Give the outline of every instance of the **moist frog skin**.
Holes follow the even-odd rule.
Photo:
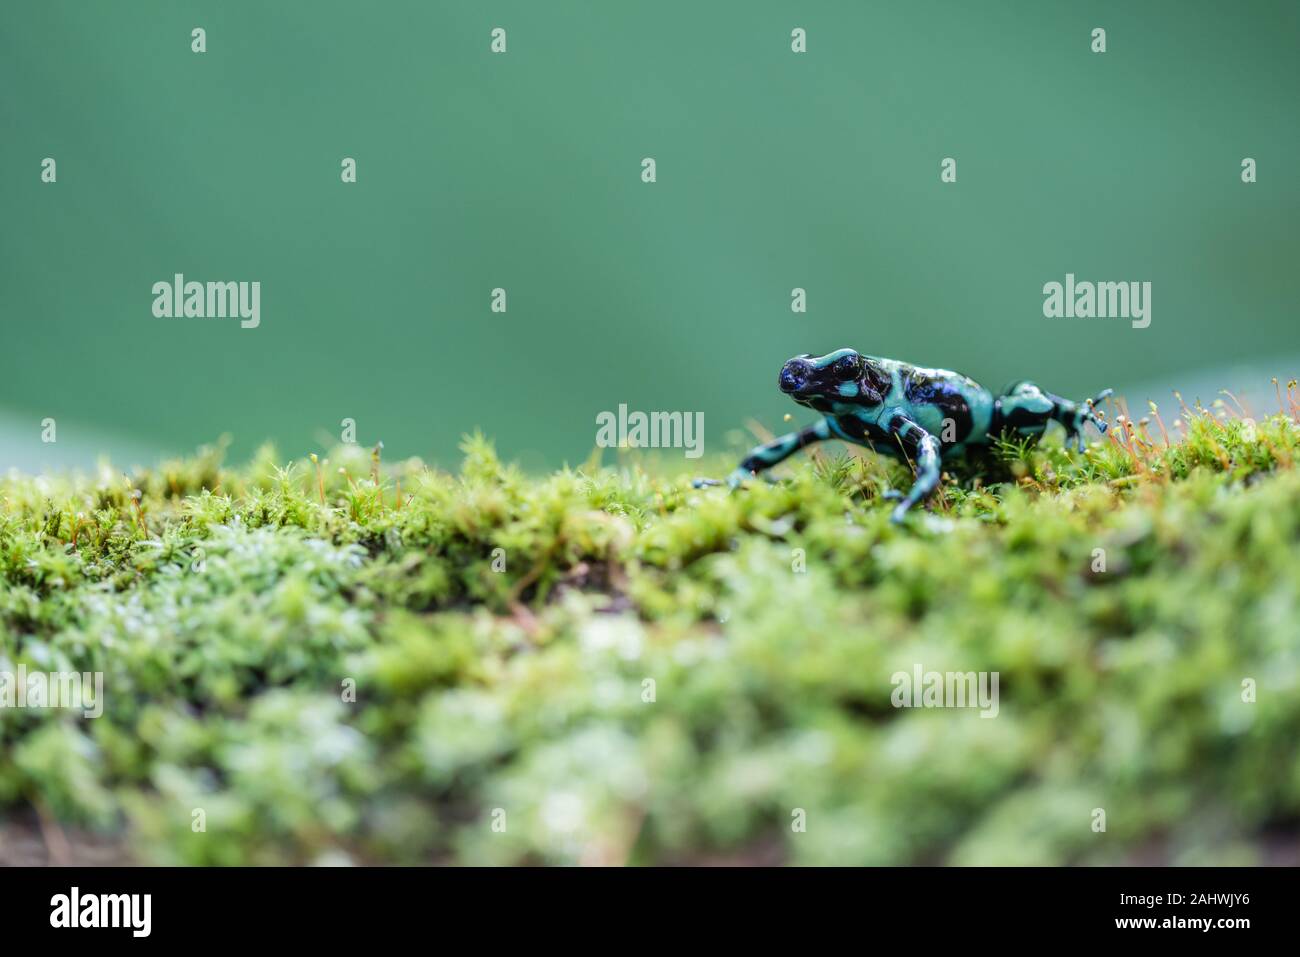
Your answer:
[[[947,370],[921,367],[896,360],[865,355],[846,347],[819,357],[803,354],[784,363],[778,379],[779,388],[796,402],[824,415],[818,422],[753,449],[725,481],[733,490],[748,478],[776,465],[797,451],[817,441],[840,439],[913,464],[915,480],[907,495],[892,489],[884,497],[899,501],[890,518],[901,523],[909,509],[932,494],[940,482],[942,462],[976,446],[987,446],[1003,435],[1038,438],[1052,420],[1061,424],[1082,453],[1084,446],[1083,428],[1090,421],[1103,433],[1107,427],[1094,408],[1113,392],[1107,388],[1091,399],[1078,403],[1047,392],[1029,380],[1015,381],[998,395],[963,374]],[[697,486],[722,484],[712,480],[698,480]]]

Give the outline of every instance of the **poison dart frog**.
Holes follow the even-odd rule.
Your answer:
[[[1081,453],[1084,449],[1083,427],[1090,421],[1104,434],[1107,427],[1094,408],[1113,392],[1106,388],[1094,398],[1078,403],[1050,394],[1031,381],[1017,381],[997,395],[965,375],[946,370],[917,367],[894,359],[871,357],[845,347],[820,357],[800,355],[783,364],[778,381],[779,389],[800,404],[824,415],[818,422],[753,449],[725,481],[733,490],[749,477],[770,468],[811,443],[834,438],[864,446],[913,464],[915,480],[907,495],[892,489],[883,496],[898,503],[890,518],[900,524],[911,507],[927,498],[941,482],[940,462],[979,446],[988,446],[1003,435],[1039,438],[1050,421],[1060,422]],[[699,479],[696,487],[723,484],[715,480]]]

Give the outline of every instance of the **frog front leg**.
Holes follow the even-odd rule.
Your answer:
[[[797,451],[815,442],[831,438],[830,426],[825,418],[812,425],[780,437],[766,444],[755,447],[725,481],[730,488],[735,489],[745,480],[780,463]],[[719,480],[697,479],[692,483],[696,488],[722,484]]]
[[[941,447],[938,440],[899,409],[887,414],[886,429],[900,444],[914,465],[915,480],[906,497],[894,489],[884,494],[886,498],[901,500],[891,513],[891,521],[896,524],[902,523],[906,514],[913,506],[929,497],[938,486],[941,478]]]

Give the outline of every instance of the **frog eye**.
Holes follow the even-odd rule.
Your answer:
[[[859,371],[859,357],[855,355],[846,355],[837,360],[834,364],[833,369],[834,373],[841,379],[847,380],[858,377]]]

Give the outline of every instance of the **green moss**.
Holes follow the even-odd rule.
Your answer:
[[[63,711],[0,709],[0,814],[15,828],[29,815],[114,842],[134,860],[165,863],[472,862],[1107,863],[1272,860],[1280,840],[1294,852],[1300,801],[1300,483],[1300,427],[1284,414],[1256,423],[1185,408],[1180,438],[1168,445],[1131,423],[1081,457],[1050,440],[1035,448],[1009,445],[951,479],[932,508],[893,528],[878,493],[907,479],[900,467],[868,455],[803,460],[779,484],[700,492],[660,462],[568,470],[538,479],[501,464],[483,437],[467,438],[459,476],[350,446],[285,468],[268,448],[244,468],[224,468],[219,448],[136,475],[11,477],[0,482],[0,670],[103,671],[105,714],[94,721]],[[893,708],[891,675],[927,670],[998,672],[1000,712]],[[1094,808],[1106,810],[1106,832],[1093,832]],[[1256,701],[1242,701],[1244,680],[1257,683]]]

